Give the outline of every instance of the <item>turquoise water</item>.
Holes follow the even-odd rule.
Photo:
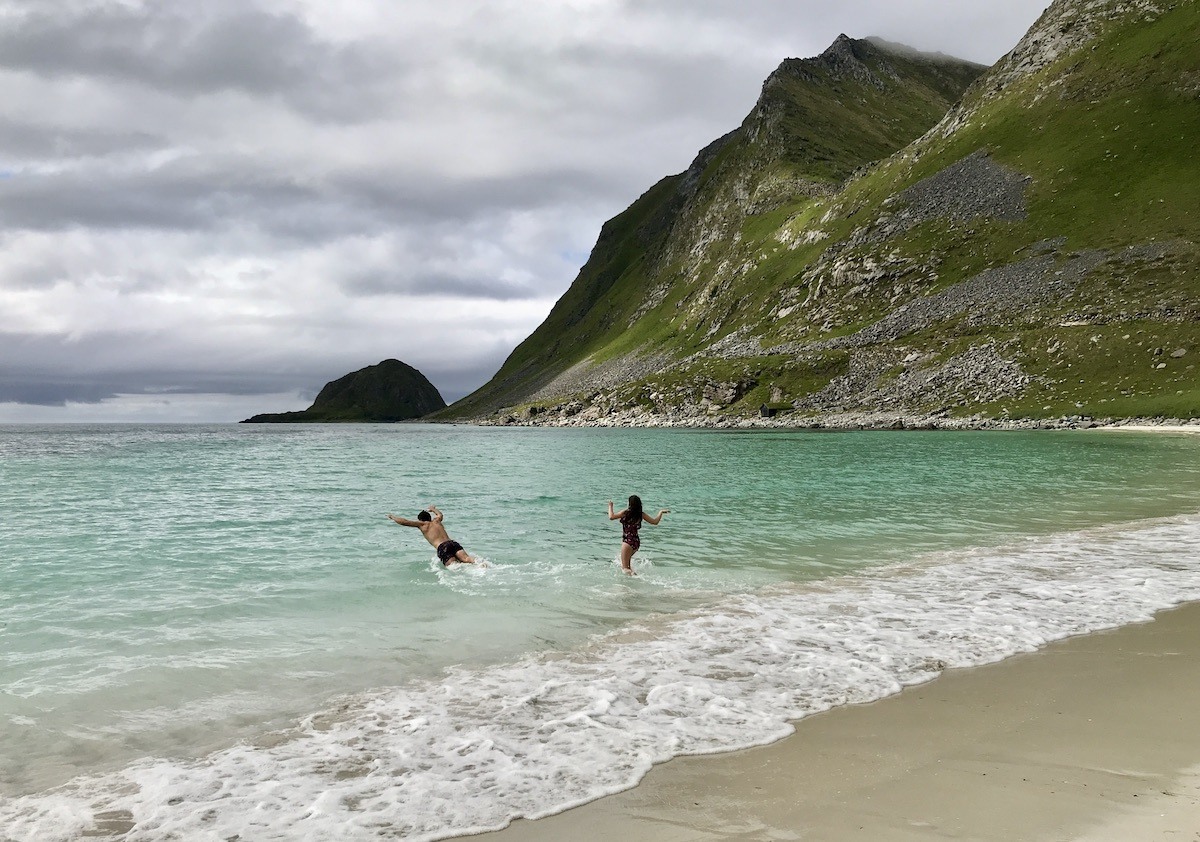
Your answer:
[[[784,431],[574,430],[432,426],[223,426],[0,426],[0,813],[22,839],[78,838],[110,811],[147,839],[246,828],[245,803],[277,803],[253,824],[255,839],[309,838],[333,827],[344,838],[377,838],[385,825],[427,839],[547,812],[632,784],[657,759],[778,739],[790,719],[838,703],[879,696],[936,673],[927,664],[989,661],[1066,634],[1133,621],[1199,591],[1200,437],[1125,433],[817,433]],[[418,532],[387,521],[433,503],[442,508],[450,534],[489,566],[442,570]],[[632,580],[615,568],[620,528],[605,517],[608,499],[621,507],[630,492],[671,513],[658,528],[645,526]],[[448,781],[484,779],[470,809],[431,797]],[[539,769],[565,763],[554,787],[515,765],[531,758]],[[448,763],[467,732],[471,763]],[[578,727],[584,720],[609,735],[598,744]],[[784,632],[800,615],[826,619]],[[313,813],[314,792],[337,802]],[[333,757],[351,766],[322,772]],[[618,675],[621,689],[595,689]]]

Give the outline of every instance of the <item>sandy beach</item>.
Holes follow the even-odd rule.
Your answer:
[[[1178,433],[1200,435],[1200,424],[1163,424],[1159,425],[1149,424],[1129,423],[1131,424],[1117,424],[1092,428],[1096,430],[1111,431]]]
[[[947,672],[934,681],[871,704],[838,709],[800,721],[793,736],[769,746],[722,755],[679,759],[657,767],[634,789],[542,820],[517,822],[504,831],[473,837],[491,842],[539,842],[564,839],[681,842],[688,840],[1075,840],[1097,842],[1140,840],[1200,840],[1200,705],[1200,603],[1160,613],[1154,622],[1073,638],[991,665]]]

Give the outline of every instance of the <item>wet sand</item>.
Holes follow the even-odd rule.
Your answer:
[[[616,842],[705,842],[709,840],[1085,840],[1091,842],[1200,839],[1200,603],[1161,613],[1154,622],[1061,641],[1039,651],[987,666],[949,671],[934,681],[871,704],[841,708],[799,721],[794,735],[770,746],[715,756],[679,759],[657,766],[636,788],[539,821],[518,821],[504,831],[473,837],[488,842],[558,842],[565,839]]]

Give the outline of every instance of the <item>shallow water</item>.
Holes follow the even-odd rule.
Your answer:
[[[502,429],[438,426],[223,426],[0,427],[0,823],[17,839],[70,839],[96,826],[98,813],[145,840],[252,832],[254,839],[376,838],[397,827],[413,838],[433,838],[551,811],[631,785],[658,759],[776,740],[792,719],[834,704],[879,697],[950,665],[990,661],[1068,634],[1143,619],[1159,607],[1200,596],[1200,439],[1184,436],[1088,433],[851,433]],[[490,566],[442,570],[418,532],[386,521],[388,511],[411,517],[430,502],[443,508],[449,533]],[[661,527],[645,526],[634,580],[615,569],[620,527],[605,518],[605,503],[637,492],[650,510],[671,508]],[[449,781],[472,790],[470,800],[443,798]]]

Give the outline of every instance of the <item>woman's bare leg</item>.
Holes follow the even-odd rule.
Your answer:
[[[636,551],[629,543],[622,542],[621,545],[620,557],[622,568],[627,575],[636,575],[633,571],[631,565],[632,557]]]

